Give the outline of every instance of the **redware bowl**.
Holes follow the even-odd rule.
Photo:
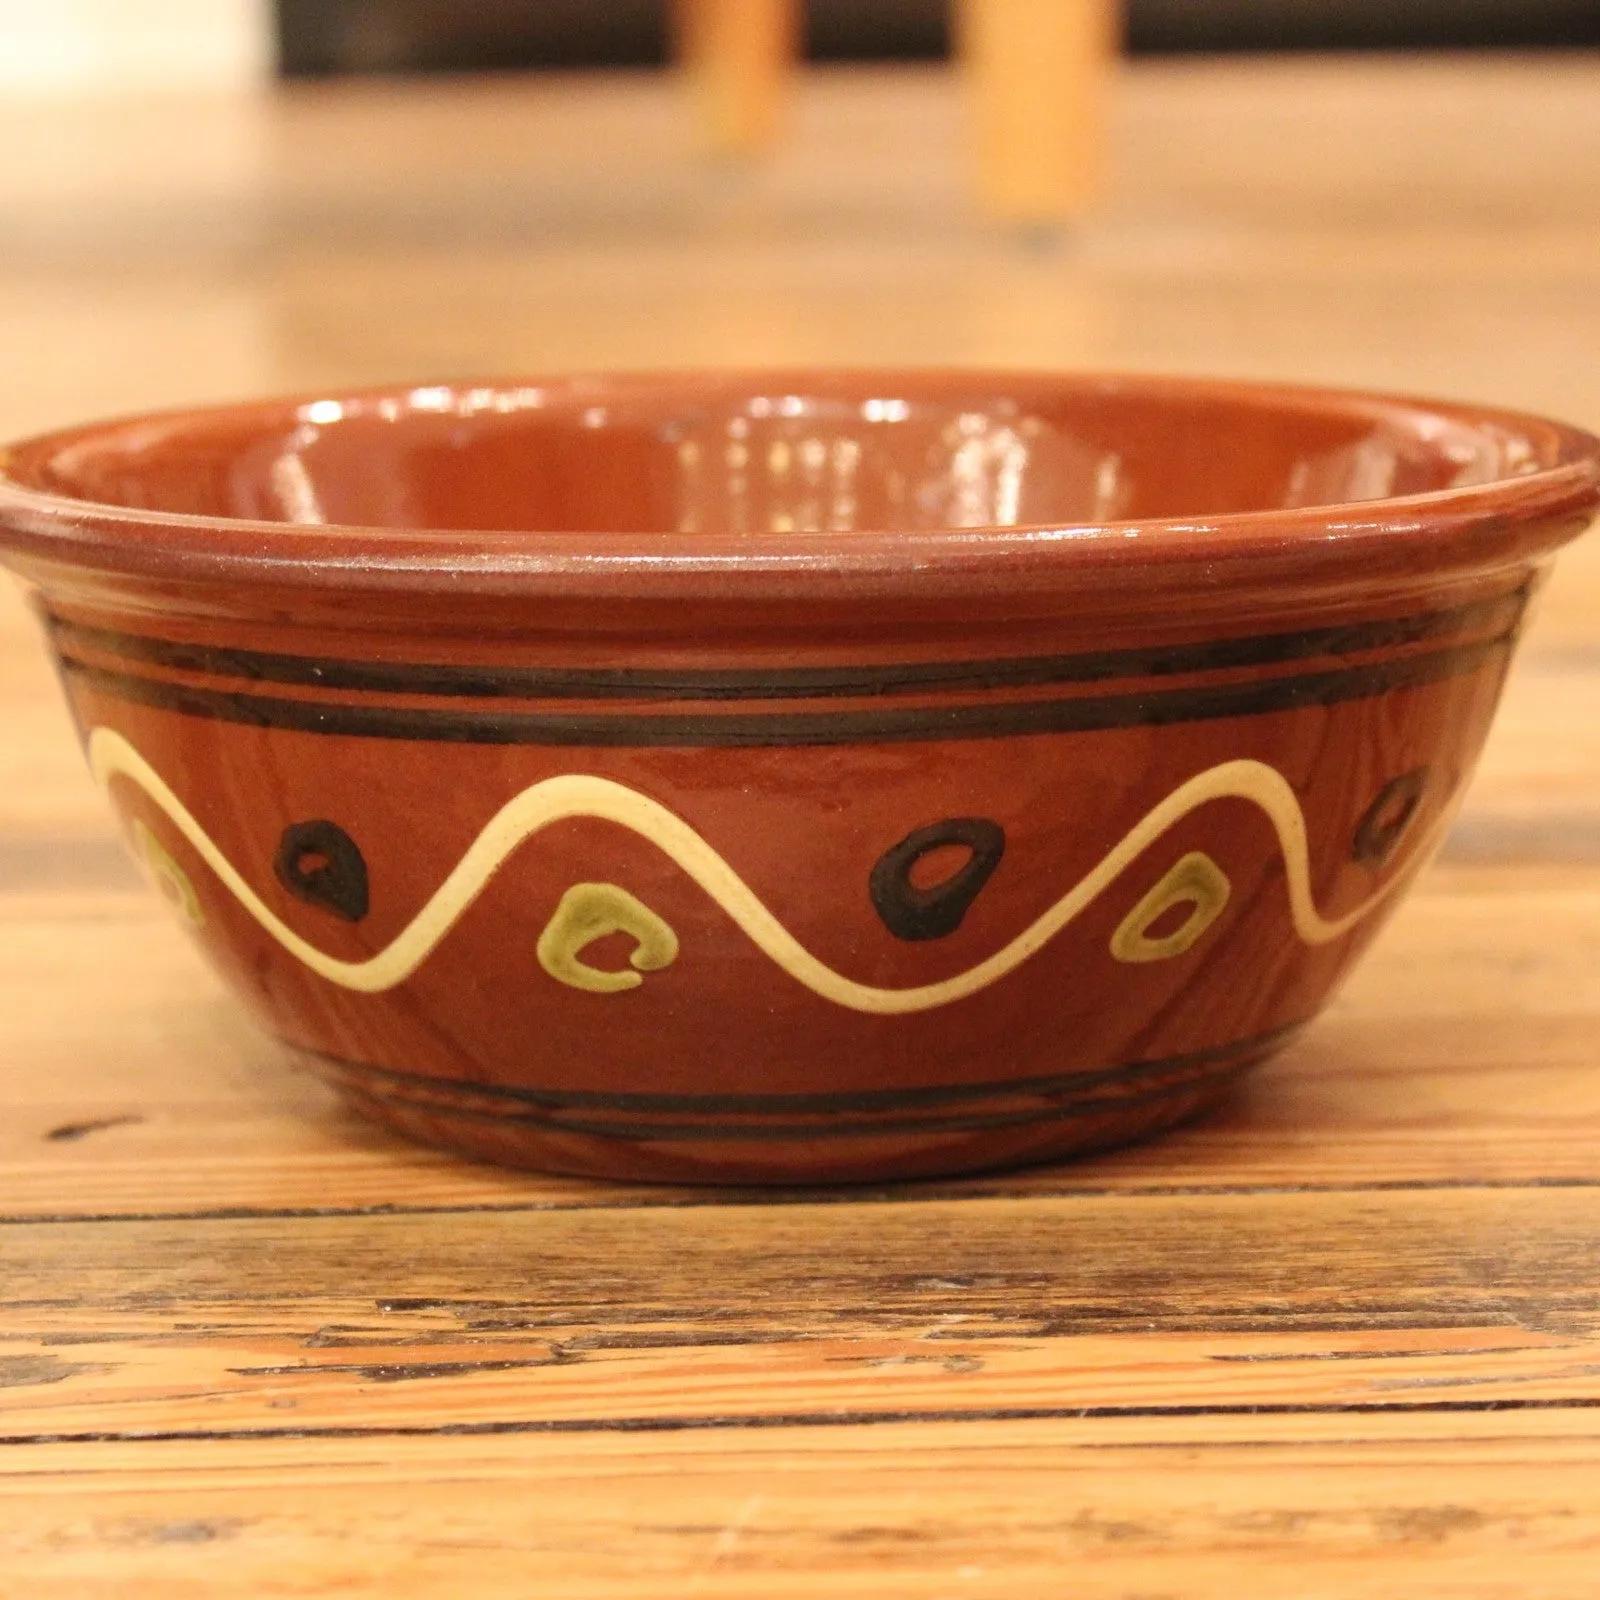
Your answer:
[[[1318,1012],[1438,841],[1482,745],[1528,606],[1557,547],[1582,529],[1600,496],[1600,442],[1569,427],[1503,411],[1364,395],[1140,377],[868,372],[618,377],[439,385],[194,411],[80,428],[15,446],[0,461],[0,546],[34,592],[93,766],[145,864],[217,967],[272,1031],[369,1114],[415,1136],[499,1160],[612,1177],[739,1182],[890,1178],[1038,1160],[1128,1141],[1192,1116]]]

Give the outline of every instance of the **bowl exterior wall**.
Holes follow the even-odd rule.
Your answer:
[[[888,1178],[960,1171],[1105,1147],[1172,1125],[1210,1103],[1322,1007],[1441,835],[1485,738],[1537,574],[1503,569],[1433,596],[1308,621],[1290,614],[1199,636],[1177,609],[1138,637],[1052,622],[999,651],[993,634],[724,640],[698,650],[670,630],[609,638],[600,657],[532,628],[474,641],[460,630],[340,634],[263,619],[251,630],[44,597],[45,619],[91,760],[145,863],[216,965],[279,1037],[371,1114],[429,1141],[528,1166],[633,1178],[773,1182]]]

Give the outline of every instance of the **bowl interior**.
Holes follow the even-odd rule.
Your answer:
[[[19,451],[9,471],[28,486],[77,499],[162,512],[295,523],[536,533],[772,534],[1066,525],[1215,515],[1358,502],[1493,482],[1554,464],[1559,443],[1508,422],[1372,399],[1153,380],[902,376],[576,380],[540,385],[431,386],[390,393],[199,412],[90,429]]]

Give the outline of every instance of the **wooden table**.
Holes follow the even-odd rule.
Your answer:
[[[1600,1568],[1600,539],[1566,558],[1527,646],[1479,780],[1451,843],[1330,1015],[1214,1119],[1153,1146],[1066,1167],[878,1191],[773,1195],[631,1189],[494,1171],[403,1146],[351,1120],[250,1031],[122,859],[19,604],[6,600],[0,634],[0,1595],[12,1596],[750,1597],[1394,1600],[1591,1599]],[[719,361],[966,361],[1210,369],[1482,395],[1600,423],[1600,63],[1570,61],[1140,66],[1119,84],[1112,201],[1067,247],[1024,248],[970,215],[959,173],[960,106],[943,76],[836,73],[802,87],[796,137],[761,174],[702,171],[671,88],[645,80],[309,89],[286,101],[6,112],[0,135],[31,158],[0,169],[0,433],[119,407],[463,369]]]

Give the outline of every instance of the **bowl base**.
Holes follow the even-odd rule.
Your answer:
[[[1148,1139],[1204,1114],[1226,1098],[1242,1073],[1283,1046],[1284,1035],[1231,1056],[1222,1072],[1213,1067],[1135,1095],[1073,1105],[1069,1112],[989,1119],[996,1125],[922,1131],[890,1128],[859,1133],[817,1128],[789,1137],[781,1126],[700,1133],[681,1127],[674,1137],[619,1135],[580,1130],[531,1113],[524,1121],[478,1107],[468,1084],[452,1103],[390,1090],[371,1069],[298,1050],[293,1054],[337,1089],[356,1112],[413,1140],[498,1164],[572,1176],[636,1182],[735,1186],[853,1184],[946,1177],[1049,1162],[1097,1153]]]

